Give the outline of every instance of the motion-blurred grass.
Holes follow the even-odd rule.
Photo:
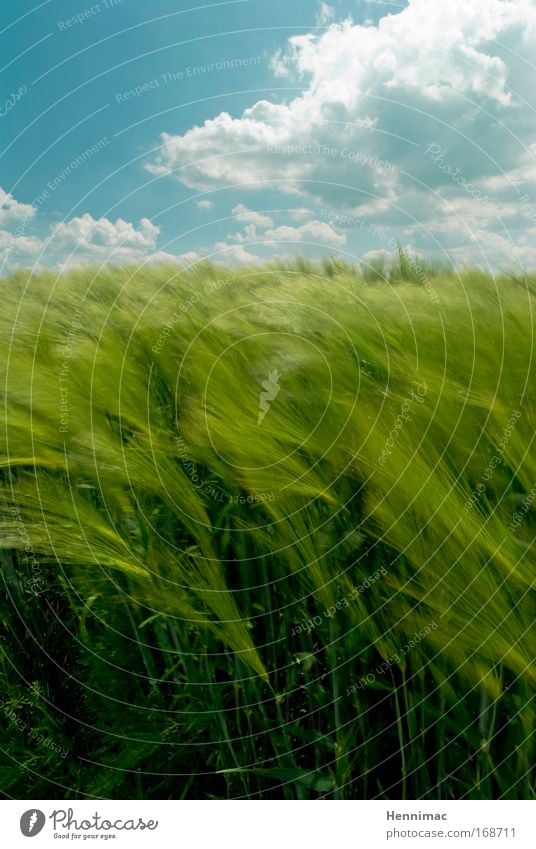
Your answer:
[[[174,266],[74,271],[67,275],[17,273],[2,282],[0,313],[5,406],[1,440],[2,674],[0,786],[6,796],[136,798],[533,798],[534,738],[534,519],[530,493],[536,483],[533,333],[534,280],[418,268],[402,254],[393,268],[356,270],[339,261],[279,263],[239,271],[205,264],[180,272]],[[272,372],[279,386],[259,425],[260,393]]]

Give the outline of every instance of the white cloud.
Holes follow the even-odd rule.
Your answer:
[[[154,248],[160,229],[147,218],[141,219],[140,226],[137,230],[132,223],[118,218],[115,223],[106,218],[96,219],[87,213],[80,217],[76,217],[67,222],[62,222],[55,227],[51,235],[51,240],[66,246],[72,246],[78,248],[94,247],[101,248],[115,248],[120,247],[140,249]]]
[[[221,254],[224,262],[232,264],[247,265],[256,264],[262,261],[260,257],[249,252],[245,249],[243,245],[230,245],[226,242],[220,241],[215,244],[213,252]]]
[[[249,265],[262,262],[262,258],[248,250],[251,246],[270,246],[272,256],[288,256],[278,250],[273,254],[273,247],[282,244],[288,249],[288,244],[300,243],[316,247],[318,256],[325,252],[326,247],[342,247],[346,242],[346,233],[337,233],[329,223],[316,220],[312,220],[298,227],[282,225],[265,230],[259,232],[254,224],[250,223],[246,224],[243,232],[238,232],[227,237],[228,241],[219,241],[215,244],[213,253],[220,254],[223,262],[232,264]],[[246,211],[242,214],[246,217]]]
[[[47,262],[58,264],[63,269],[90,264],[98,265],[110,263],[119,264],[150,262],[177,262],[176,257],[164,251],[155,251],[160,228],[146,218],[141,219],[137,228],[132,223],[119,218],[114,222],[106,218],[94,219],[89,213],[66,222],[62,222],[54,227],[46,245]]]
[[[316,18],[316,22],[317,26],[325,26],[333,20],[335,16],[335,11],[333,7],[324,2],[321,2],[318,10]]]
[[[247,224],[245,227],[243,232],[238,232],[233,235],[229,235],[227,238],[234,242],[238,244],[249,243],[259,239],[260,237],[254,224]]]
[[[194,202],[196,203],[197,208],[209,210],[209,209],[213,208],[214,204],[212,201],[208,200],[202,200]]]
[[[285,104],[258,100],[236,118],[224,112],[181,135],[164,134],[157,158],[147,166],[153,173],[173,175],[189,187],[204,190],[239,184],[249,191],[271,187],[277,191],[309,198],[313,207],[319,203],[335,211],[348,211],[375,222],[391,223],[403,228],[417,227],[426,215],[436,223],[438,237],[453,212],[492,231],[503,227],[496,217],[519,218],[519,197],[525,193],[536,203],[536,172],[533,153],[527,152],[534,138],[530,110],[535,106],[531,65],[536,47],[536,4],[531,0],[411,0],[405,8],[388,7],[377,24],[359,25],[350,19],[336,23],[326,19],[327,30],[291,36],[286,51],[277,54],[271,67],[302,86],[302,93]],[[498,202],[495,214],[425,153],[431,143],[440,144],[453,170],[460,169],[466,181]]]
[[[390,264],[394,256],[393,252],[383,248],[380,249],[372,250],[365,253],[362,258],[363,262],[368,265],[372,265],[378,263]]]
[[[465,240],[451,240],[452,244],[448,251],[449,257],[458,265],[477,265],[481,267],[505,271],[536,267],[536,230],[533,228],[524,235],[509,233],[501,233],[475,229],[469,234],[465,233]]]
[[[22,203],[16,200],[13,195],[0,188],[0,227],[10,229],[0,229],[0,263],[3,271],[18,266],[27,266],[32,264],[44,246],[43,240],[34,235],[27,235],[26,230],[36,216],[37,210],[33,204]]]
[[[142,218],[137,227],[132,223],[119,218],[114,222],[106,218],[95,219],[88,213],[52,227],[47,238],[27,233],[28,226],[33,223],[38,211],[36,206],[19,202],[10,194],[0,188],[0,228],[10,228],[0,230],[0,264],[8,270],[21,265],[55,266],[62,269],[89,264],[153,262],[177,262],[178,258],[168,252],[155,250],[160,229],[147,218]],[[182,261],[191,261],[198,254],[189,254],[182,257]]]
[[[0,226],[9,226],[25,219],[30,220],[36,215],[36,208],[31,204],[26,204],[16,201],[15,198],[0,187]]]
[[[192,265],[197,263],[203,260],[205,258],[201,254],[196,251],[190,251],[172,258],[174,261],[182,265]]]
[[[356,25],[351,20],[331,25],[325,33],[292,36],[286,59],[281,59],[287,71],[310,80],[303,93],[288,104],[274,104],[261,99],[236,119],[225,112],[180,136],[165,135],[157,162],[151,166],[158,173],[169,173],[182,164],[178,177],[189,186],[205,188],[231,181],[267,181],[282,178],[281,190],[296,189],[296,180],[331,172],[332,176],[352,177],[356,183],[356,169],[349,160],[324,154],[312,156],[277,155],[270,148],[318,144],[342,147],[342,141],[359,153],[383,155],[383,150],[401,149],[400,138],[396,138],[397,126],[386,126],[386,98],[391,98],[391,124],[398,104],[412,106],[412,112],[404,116],[414,135],[423,124],[440,129],[430,118],[436,117],[448,120],[462,108],[459,118],[466,124],[477,110],[461,97],[474,98],[492,108],[514,107],[514,99],[509,87],[521,74],[507,50],[502,52],[494,40],[517,47],[522,59],[536,46],[536,8],[530,0],[475,0],[470,5],[463,0],[414,0],[401,12],[383,17],[377,27]],[[367,172],[366,164],[357,169],[359,182]],[[376,101],[369,95],[380,95],[385,101]],[[421,118],[414,108],[425,110]]]
[[[273,221],[269,219],[272,226],[268,229],[263,229],[259,232],[253,223],[247,223],[243,231],[227,236],[228,242],[217,242],[216,250],[229,250],[234,257],[245,257],[243,245],[261,244],[292,243],[300,242],[317,246],[320,254],[326,246],[337,247],[342,247],[346,242],[347,237],[345,233],[338,233],[327,221],[311,220],[297,227],[283,224],[276,227],[273,226]],[[249,210],[243,213],[244,220],[249,220]],[[234,250],[240,246],[242,247],[242,251]]]
[[[270,242],[285,241],[298,242],[302,241],[317,244],[320,248],[327,245],[339,247],[345,244],[347,238],[345,234],[337,233],[329,223],[313,220],[298,227],[294,227],[286,225],[281,225],[262,234],[262,240]]]
[[[156,242],[161,229],[146,218],[142,218],[137,228],[129,221],[119,218],[115,222],[105,218],[96,219],[87,212],[83,215],[55,226],[47,242],[47,258],[52,258],[63,268],[84,265],[99,265],[109,263],[166,262],[175,261],[175,257],[163,251],[155,251]]]
[[[269,216],[249,209],[247,207],[240,203],[232,209],[232,212],[235,216],[236,220],[242,223],[251,224],[256,227],[263,228],[273,227],[274,222]]]
[[[5,266],[9,269],[18,266],[25,266],[32,265],[38,255],[43,248],[45,243],[41,239],[36,236],[19,236],[9,231],[0,230],[0,266]]]

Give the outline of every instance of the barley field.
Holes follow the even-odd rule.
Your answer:
[[[534,799],[534,545],[536,493],[534,327],[536,276],[491,276],[475,268],[458,272],[411,261],[402,251],[393,266],[355,267],[330,258],[316,264],[303,259],[238,269],[203,262],[189,269],[167,264],[75,270],[66,274],[17,272],[3,280],[0,310],[4,404],[1,434],[1,784],[6,798],[272,799]]]

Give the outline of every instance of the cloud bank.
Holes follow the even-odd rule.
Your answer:
[[[536,260],[528,244],[535,232],[519,199],[536,199],[534,124],[533,58],[536,54],[536,5],[528,0],[454,0],[413,0],[401,12],[384,16],[376,25],[356,24],[351,18],[333,23],[331,11],[322,16],[327,28],[289,38],[286,49],[273,57],[273,72],[304,88],[299,96],[283,104],[260,99],[235,118],[225,111],[182,134],[162,133],[158,154],[146,167],[153,173],[173,177],[192,189],[207,191],[237,185],[250,192],[269,189],[303,198],[315,209],[321,204],[335,210],[346,210],[394,228],[426,249],[445,249],[461,260],[490,254]]]

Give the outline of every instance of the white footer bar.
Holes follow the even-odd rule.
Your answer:
[[[535,807],[533,802],[511,801],[384,802],[380,801],[205,801],[75,801],[37,800],[0,802],[1,844],[7,848],[25,846],[40,847],[73,845],[125,847],[136,846],[141,847],[199,849],[331,849],[375,849],[379,847],[483,847],[507,847],[511,849],[532,849],[536,846]]]

